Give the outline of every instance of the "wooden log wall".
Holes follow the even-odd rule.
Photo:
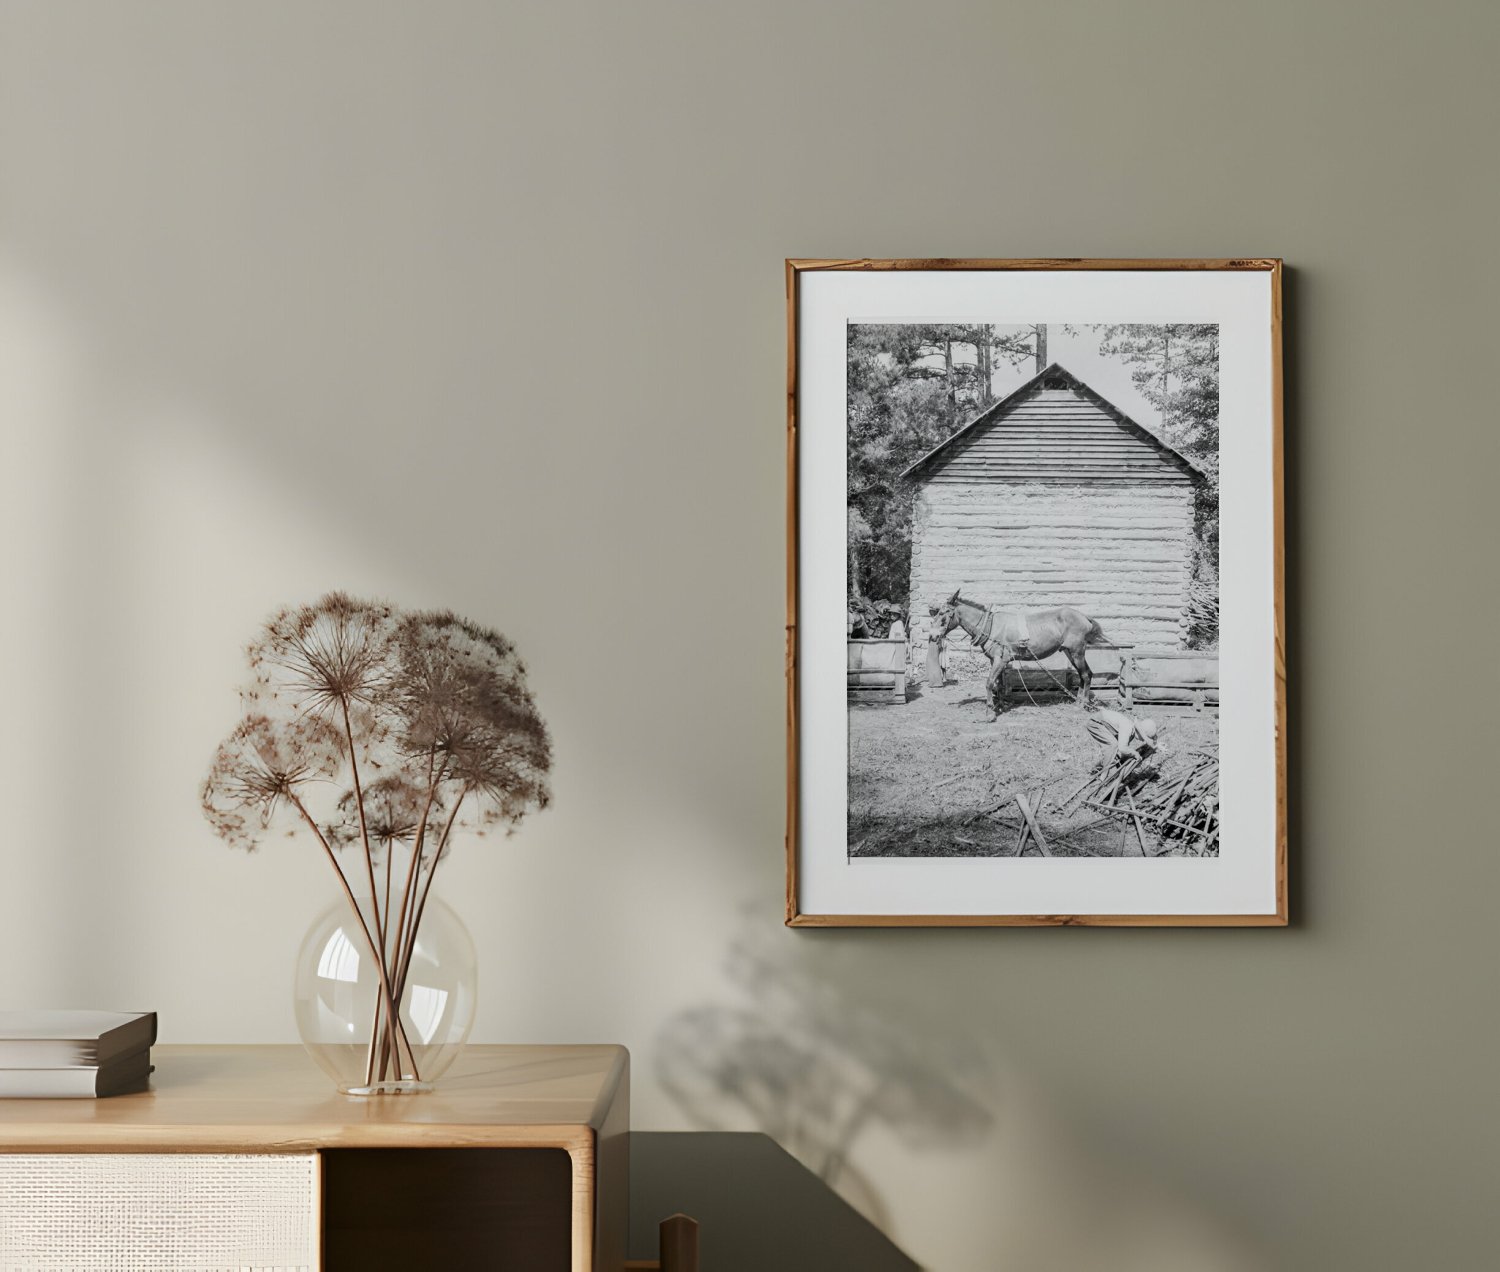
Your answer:
[[[910,603],[917,640],[926,640],[928,606],[947,597],[958,586],[973,600],[1027,611],[1071,604],[1099,622],[1113,642],[1174,647],[1185,639],[1187,588],[1191,566],[1192,496],[1189,484],[1165,481],[1135,483],[1083,481],[1076,484],[1011,480],[970,482],[933,481],[918,494],[914,517]]]
[[[926,640],[928,607],[961,587],[970,599],[1021,610],[1070,605],[1100,622],[1111,641],[1171,648],[1185,641],[1189,622],[1186,610],[1191,564],[1194,470],[1148,431],[1133,423],[1061,368],[1053,368],[1033,386],[980,417],[912,471],[919,484],[914,513],[910,607],[917,641]]]

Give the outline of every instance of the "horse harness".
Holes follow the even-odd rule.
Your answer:
[[[987,646],[992,639],[1010,647],[1019,657],[1019,651],[1024,650],[1029,653],[1029,626],[1024,614],[987,609],[977,631],[971,635],[971,643],[982,652],[988,654]],[[1005,621],[998,636],[994,631],[996,613],[1002,614]]]
[[[1011,613],[994,609],[986,609],[979,627],[970,637],[973,646],[989,657],[988,645],[992,640],[1009,648],[1011,658],[1032,661],[1032,652],[1029,645],[1029,625],[1024,613]],[[1049,678],[1066,693],[1068,688],[1050,669],[1042,666]],[[1005,620],[1001,633],[997,635],[994,631],[996,613],[1002,614]],[[1035,700],[1023,678],[1021,685],[1035,706]]]

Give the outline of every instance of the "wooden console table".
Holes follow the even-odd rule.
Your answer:
[[[159,1046],[149,1092],[96,1100],[0,1100],[0,1167],[22,1183],[0,1186],[0,1266],[18,1258],[26,1195],[38,1206],[61,1205],[57,1242],[110,1198],[102,1196],[95,1155],[115,1155],[107,1164],[127,1186],[130,1162],[173,1166],[179,1178],[165,1189],[158,1230],[211,1215],[217,1198],[234,1207],[255,1205],[254,1188],[235,1188],[237,1163],[247,1174],[284,1161],[305,1181],[312,1251],[307,1262],[262,1264],[252,1251],[184,1256],[183,1268],[302,1267],[329,1272],[462,1268],[570,1272],[616,1272],[624,1266],[628,1231],[628,1054],[619,1046],[469,1046],[432,1094],[360,1098],[340,1096],[299,1046]],[[180,1156],[164,1163],[161,1155],[196,1155],[215,1184],[195,1193],[193,1163]],[[192,1233],[153,1236],[187,1250]],[[27,1268],[49,1268],[27,1248]],[[119,1241],[142,1240],[132,1223]]]

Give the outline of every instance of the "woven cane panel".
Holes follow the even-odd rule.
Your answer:
[[[317,1155],[69,1154],[65,1155],[0,1155],[0,1272],[271,1272],[309,1272],[317,1266]]]

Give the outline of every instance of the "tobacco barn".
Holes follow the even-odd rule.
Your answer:
[[[1187,605],[1192,556],[1194,488],[1204,476],[1184,457],[1055,362],[912,465],[904,475],[917,485],[913,522],[910,601],[915,637],[925,637],[928,606],[961,588],[971,599],[1022,611],[1071,604],[1099,622],[1114,643],[1180,648],[1188,633]]]

